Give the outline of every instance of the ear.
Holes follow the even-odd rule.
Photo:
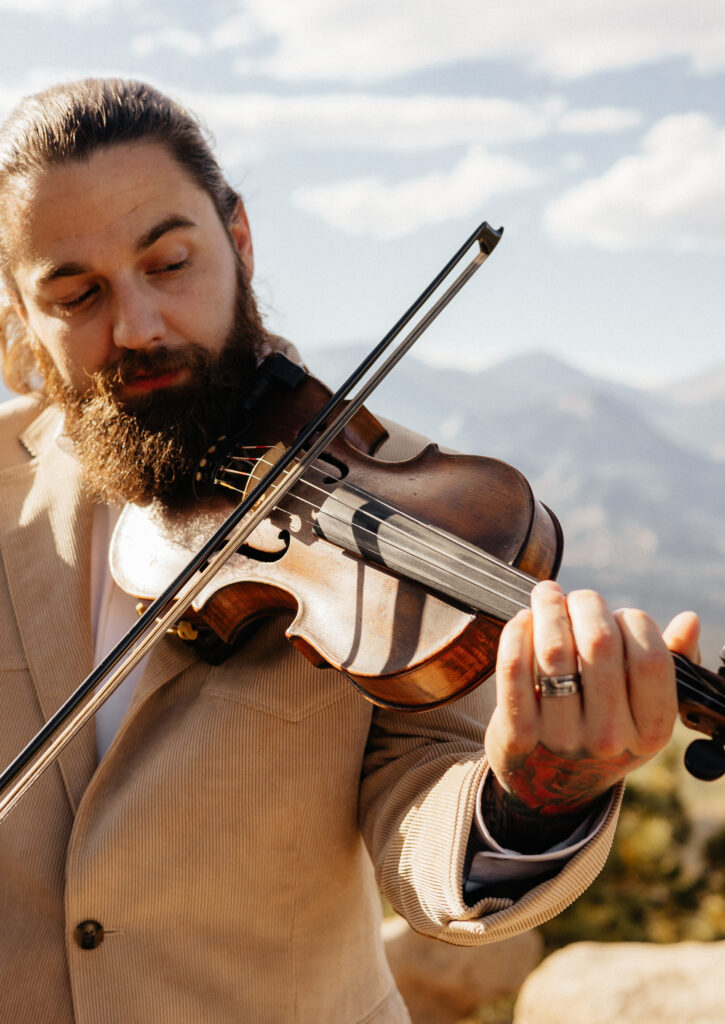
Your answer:
[[[234,210],[230,221],[229,228],[233,242],[242,262],[248,273],[250,280],[253,274],[254,266],[253,244],[248,219],[242,201],[239,200]]]

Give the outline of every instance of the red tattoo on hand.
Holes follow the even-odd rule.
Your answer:
[[[555,754],[540,743],[517,764],[505,773],[501,781],[504,788],[526,806],[544,815],[560,815],[564,812],[573,812],[583,808],[612,786],[641,761],[626,750],[615,758],[603,759],[586,756],[586,752],[571,758],[565,758]]]

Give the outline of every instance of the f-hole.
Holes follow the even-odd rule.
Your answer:
[[[327,485],[338,483],[346,477],[349,471],[347,466],[343,461],[336,458],[328,452],[324,452],[318,457],[317,462],[324,464],[333,470],[323,477],[322,484]]]
[[[271,551],[257,549],[251,545],[244,543],[237,549],[238,553],[253,560],[266,563],[270,563],[278,561],[287,553],[290,543],[290,533],[286,528],[279,532],[278,537],[282,546],[278,549]]]

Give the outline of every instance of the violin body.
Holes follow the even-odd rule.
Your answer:
[[[232,650],[236,640],[254,620],[283,613],[291,618],[285,634],[315,665],[338,668],[375,704],[402,710],[422,710],[443,704],[472,689],[493,672],[500,630],[518,607],[528,606],[528,592],[538,579],[554,577],[561,561],[562,535],[555,517],[534,497],[523,475],[496,459],[445,454],[432,444],[408,461],[392,463],[375,456],[387,433],[365,409],[359,411],[307,475],[297,482],[275,510],[197,596],[184,617],[196,628],[209,628]],[[146,603],[157,596],[230,513],[230,498],[218,494],[211,500],[171,512],[157,505],[124,509],[111,545],[111,566],[117,584]],[[287,445],[329,397],[328,389],[307,374],[294,390],[280,384],[232,448],[229,457],[251,445]]]

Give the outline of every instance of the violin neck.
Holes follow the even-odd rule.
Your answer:
[[[725,679],[720,675],[693,663],[683,655],[672,652],[675,668],[680,716],[686,726],[711,736],[725,730]]]
[[[341,483],[322,505],[315,518],[315,532],[333,544],[452,599],[461,606],[505,623],[530,603],[530,594],[537,580],[520,570],[440,528],[433,527],[395,508],[362,489]],[[725,733],[725,679],[687,659],[684,655],[673,653],[680,716],[687,726],[705,734]]]
[[[315,518],[315,532],[330,542],[453,599],[460,604],[504,622],[530,604],[530,593],[537,580],[508,564],[482,551],[474,545],[439,528],[430,526],[378,499],[362,489],[343,484],[323,503]]]

